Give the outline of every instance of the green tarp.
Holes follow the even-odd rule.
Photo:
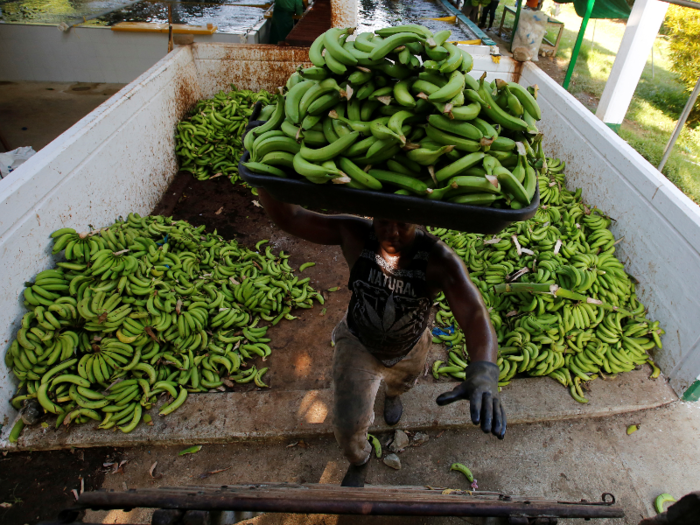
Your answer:
[[[590,18],[593,19],[627,19],[631,13],[631,9],[625,0],[596,0]],[[583,17],[585,16],[588,0],[570,0],[566,1],[558,1],[557,3],[573,3],[578,16]]]

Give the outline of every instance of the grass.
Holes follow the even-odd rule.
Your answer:
[[[620,131],[620,136],[653,165],[658,166],[666,144],[689,95],[670,68],[671,63],[668,57],[669,42],[661,35],[656,38],[653,48],[653,69],[650,55]],[[584,93],[597,98],[601,96],[610,72],[626,26],[624,21],[599,19],[589,21],[569,89],[574,96]],[[700,203],[700,125],[693,129],[686,125],[679,138],[669,159],[664,167],[663,174],[696,203]],[[562,4],[556,19],[564,23],[565,27],[555,60],[562,73],[556,80],[561,82],[568,65],[581,22],[572,4]],[[499,24],[504,4],[514,6],[514,0],[503,0],[497,11],[495,21]],[[552,17],[555,4],[550,0],[546,0],[542,9]],[[551,26],[546,37],[553,42],[556,38],[556,26]],[[512,27],[513,17],[508,15],[505,26]],[[587,106],[592,112],[596,107]]]

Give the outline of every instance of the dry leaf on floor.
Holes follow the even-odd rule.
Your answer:
[[[117,464],[115,462],[112,473],[115,474],[119,473],[124,474],[124,466],[129,462],[127,460],[123,460]]]
[[[207,472],[204,473],[200,475],[200,479],[205,479],[212,475],[220,473],[228,470],[233,467],[227,467],[227,468],[215,470]]]
[[[291,448],[296,446],[300,443],[298,441],[294,441],[286,446],[286,448]]]
[[[223,206],[219,208],[215,213],[215,215],[219,215],[223,212],[224,208]]]
[[[160,479],[164,476],[162,474],[154,475],[154,472],[158,463],[158,461],[154,462],[149,471],[151,478],[156,479]]]
[[[158,338],[156,334],[155,334],[153,330],[150,326],[146,326],[144,330],[149,337],[150,337],[152,341],[157,342],[158,342]]]

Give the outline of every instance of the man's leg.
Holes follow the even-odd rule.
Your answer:
[[[483,29],[485,26],[487,15],[490,11],[489,12],[487,8],[484,8],[481,15],[478,26]]]
[[[498,6],[498,2],[496,0],[492,0],[492,2],[489,7],[489,18],[488,31],[492,28],[496,12]]]
[[[426,329],[421,338],[407,356],[392,367],[385,367],[383,375],[386,386],[386,392],[384,414],[385,420],[390,426],[398,423],[402,414],[403,406],[399,396],[412,388],[423,371],[432,339],[431,329]]]
[[[473,11],[475,7],[471,5],[471,0],[465,0],[465,2],[461,10],[464,15],[469,18]]]
[[[333,335],[335,343],[333,370],[334,399],[333,416],[334,435],[345,456],[352,464],[342,484],[346,486],[363,486],[366,466],[373,449],[367,439],[367,432],[374,418],[373,406],[382,377],[380,369],[381,365],[350,332],[344,319],[336,328]]]

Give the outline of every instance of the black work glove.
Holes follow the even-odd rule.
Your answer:
[[[472,421],[475,425],[481,424],[482,430],[486,433],[491,432],[500,439],[504,438],[506,430],[506,417],[504,409],[500,402],[498,388],[499,367],[495,364],[487,361],[478,361],[470,364],[465,371],[465,378],[463,382],[451,391],[441,394],[436,401],[438,405],[443,406],[461,399],[469,400],[471,417]]]

